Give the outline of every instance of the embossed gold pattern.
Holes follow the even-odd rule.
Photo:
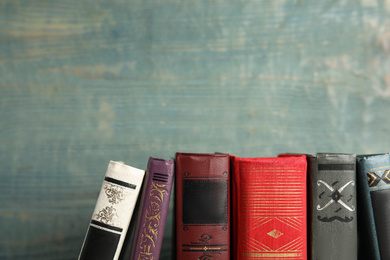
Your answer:
[[[137,260],[154,260],[153,250],[151,249],[156,247],[155,241],[157,240],[158,236],[158,227],[160,226],[161,210],[161,206],[164,200],[164,196],[168,192],[164,189],[166,186],[166,184],[159,184],[152,181],[151,188],[149,195],[151,201],[149,206],[144,215],[145,221],[143,228],[143,233],[141,236],[140,244],[139,245],[141,250],[138,256]]]
[[[304,169],[300,166],[286,167],[262,166],[255,165],[252,167],[240,167],[240,174],[247,177],[240,180],[242,200],[240,208],[244,210],[241,214],[243,220],[239,227],[243,226],[248,229],[244,233],[245,241],[239,254],[244,259],[302,259],[304,250],[305,240],[302,234],[302,228],[306,224],[304,218],[306,211],[304,204],[302,202],[306,196],[306,187],[303,181],[304,177]]]
[[[274,259],[277,257],[281,258],[296,257],[300,257],[303,255],[300,253],[244,253],[243,257],[259,257],[270,258]]]
[[[191,250],[198,251],[200,249],[204,251],[213,250],[221,250],[221,247],[209,247],[205,246],[201,248],[196,247],[190,248],[187,250]]]
[[[274,238],[277,238],[285,234],[283,234],[283,233],[275,229],[267,233],[268,235]]]

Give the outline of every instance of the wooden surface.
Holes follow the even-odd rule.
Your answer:
[[[0,0],[0,259],[25,259],[42,260],[77,259],[109,160],[120,160],[139,168],[145,168],[149,156],[171,159],[178,152],[223,152],[241,156],[272,156],[282,152],[299,152],[304,153],[329,152],[377,153],[390,151],[390,0],[302,1],[298,0],[248,1],[223,1],[67,0]],[[172,214],[170,214],[161,259],[171,259]]]

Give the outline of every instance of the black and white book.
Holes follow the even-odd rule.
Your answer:
[[[121,162],[110,161],[97,201],[85,239],[78,259],[81,260],[114,260],[118,259],[134,210],[143,180],[145,171],[127,165]]]

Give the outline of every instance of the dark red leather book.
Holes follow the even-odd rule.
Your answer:
[[[176,259],[187,260],[193,259],[208,260],[225,260],[230,259],[230,196],[229,188],[230,182],[229,155],[221,154],[201,154],[177,153],[176,158],[176,182],[175,186],[176,226]]]
[[[307,259],[307,226],[306,183],[307,165],[306,156],[292,155],[283,155],[283,157],[273,158],[241,158],[232,156],[231,162],[232,166],[232,220],[233,224],[232,233],[233,240],[232,259],[238,260],[243,259],[286,259],[303,260]]]

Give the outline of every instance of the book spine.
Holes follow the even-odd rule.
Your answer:
[[[356,193],[356,156],[353,154],[316,154],[318,155],[309,157],[310,198],[310,207],[311,224],[310,231],[311,259],[356,260],[358,250],[357,245],[357,226]]]
[[[175,208],[176,214],[176,259],[202,259],[225,260],[230,258],[230,180],[229,155],[223,154],[195,154],[177,153],[176,158]]]
[[[80,254],[78,260],[99,260],[118,259],[127,231],[140,190],[144,175],[144,171],[139,169],[134,168],[123,163],[119,162],[110,161],[90,223]]]
[[[174,160],[166,160],[150,157],[149,160],[142,192],[139,211],[130,257],[131,260],[148,260],[159,259],[163,238],[165,225],[168,213],[170,197],[172,188],[174,173]]]
[[[390,209],[389,205],[390,195],[390,154],[380,154],[376,155],[359,156],[357,160],[358,166],[358,173],[361,179],[361,185],[364,189],[359,192],[363,192],[364,211],[360,215],[362,220],[359,224],[363,232],[361,245],[362,249],[361,251],[368,252],[370,259],[390,259],[390,250],[389,246],[390,242]]]
[[[307,259],[306,194],[306,180],[307,164],[305,156],[285,156],[278,158],[246,158],[232,157],[233,207],[233,259]]]

